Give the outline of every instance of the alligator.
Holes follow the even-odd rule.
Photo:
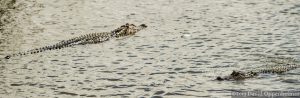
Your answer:
[[[66,40],[61,41],[53,45],[46,46],[29,50],[24,52],[21,52],[9,55],[6,56],[5,59],[9,59],[12,57],[25,55],[30,54],[34,54],[42,52],[49,50],[53,50],[60,49],[77,45],[95,44],[104,42],[110,40],[108,39],[116,38],[133,35],[139,31],[147,27],[145,24],[142,24],[138,26],[136,26],[133,24],[126,23],[126,24],[112,31],[108,32],[92,33],[84,35],[83,35]]]
[[[297,61],[295,59],[289,58],[282,58],[281,56],[281,61],[279,60],[271,60],[270,62],[274,63],[272,64],[274,65],[267,65],[266,67],[258,69],[254,69],[249,71],[238,71],[234,70],[230,75],[222,77],[220,76],[219,76],[214,80],[223,81],[225,80],[230,81],[236,81],[243,80],[251,78],[255,78],[259,76],[261,74],[282,74],[288,71],[293,70],[299,68],[300,68],[300,64],[297,64]]]

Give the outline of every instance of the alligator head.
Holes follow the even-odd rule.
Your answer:
[[[238,71],[233,71],[229,76],[221,77],[220,76],[215,79],[221,81],[226,80],[230,80],[228,81],[233,80],[243,80],[248,78],[252,78],[258,75],[257,73],[252,71],[248,72]]]
[[[139,31],[147,27],[145,24],[142,24],[138,26],[136,26],[133,24],[125,23],[127,24],[123,25],[120,27],[112,31],[112,36],[119,37],[124,36],[133,35]]]

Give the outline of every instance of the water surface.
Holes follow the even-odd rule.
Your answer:
[[[300,50],[299,43],[300,32],[299,28],[300,20],[300,3],[295,0],[286,1],[272,0],[253,0],[249,1],[231,0],[142,0],[83,0],[22,0],[17,2],[18,8],[13,13],[14,21],[6,26],[1,35],[1,58],[8,54],[53,44],[57,42],[84,34],[95,32],[104,32],[112,30],[126,23],[133,23],[137,25],[144,23],[148,25],[147,29],[141,31],[134,36],[125,38],[111,40],[105,43],[73,47],[20,57],[16,57],[8,60],[1,60],[0,96],[7,98],[12,97],[22,98],[27,97],[61,97],[66,98],[79,96],[86,97],[151,97],[156,98],[165,97],[169,98],[180,97],[230,97],[230,91],[267,90],[299,90],[300,79],[299,75],[300,69],[291,71],[283,75],[272,75],[266,78],[258,79],[251,79],[237,82],[233,81],[225,82],[212,81],[218,76],[223,76],[229,74],[234,70],[242,70],[256,68],[264,64],[265,58],[254,55],[257,54],[291,57],[299,59]]]

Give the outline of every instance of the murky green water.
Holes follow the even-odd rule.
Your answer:
[[[240,90],[246,91],[251,90],[299,90],[300,80],[299,76],[300,68],[281,75],[272,75],[259,79],[251,79],[243,81],[226,81],[220,82],[212,80],[219,76],[230,74],[233,70],[242,70],[254,68],[265,64],[265,59],[254,55],[258,54],[291,57],[299,59],[300,49],[299,39],[300,35],[299,25],[300,21],[300,3],[295,0],[286,1],[272,0],[253,0],[249,1],[231,0],[151,0],[122,0],[27,0],[21,0],[16,2],[17,9],[11,9],[13,21],[6,25],[1,32],[0,52],[2,58],[8,54],[53,44],[66,39],[89,33],[110,31],[128,22],[138,25],[143,23],[148,25],[148,28],[131,37],[113,40],[99,44],[73,47],[20,57],[16,57],[8,60],[1,59],[0,96],[4,98],[18,98],[31,97],[35,98],[52,97],[66,98],[77,97],[151,97],[156,98],[165,97],[169,98],[180,97],[230,97],[230,92]]]

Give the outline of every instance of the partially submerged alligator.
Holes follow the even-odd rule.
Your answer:
[[[253,70],[247,71],[233,71],[230,75],[222,77],[220,76],[217,77],[216,80],[222,81],[226,80],[231,81],[240,80],[244,80],[246,79],[258,77],[261,74],[281,74],[285,72],[299,68],[300,68],[300,64],[294,63],[296,62],[295,59],[287,58],[283,58],[286,60],[279,61],[275,61],[277,60],[270,61],[274,63],[274,65],[270,65],[265,68]]]
[[[138,26],[136,26],[133,24],[128,24],[128,23],[110,32],[93,33],[84,35],[78,37],[72,38],[68,40],[64,40],[53,45],[41,47],[42,48],[37,48],[26,51],[13,54],[6,56],[5,59],[10,59],[11,57],[25,55],[30,54],[34,54],[48,50],[52,50],[59,49],[76,45],[94,44],[104,42],[112,38],[117,38],[119,37],[133,35],[139,31],[147,27],[145,24],[142,24]]]

